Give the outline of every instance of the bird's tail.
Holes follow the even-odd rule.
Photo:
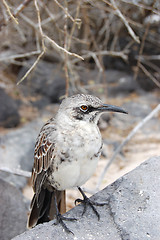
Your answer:
[[[56,213],[55,198],[55,195],[57,200],[57,205],[60,213],[62,214],[66,212],[66,206],[65,195],[65,191],[60,191],[54,190],[54,192],[51,192],[46,189],[42,188],[39,194],[34,194],[33,198],[32,199],[30,207],[31,209],[28,219],[27,227],[30,228],[31,228],[40,223],[47,222],[55,218],[56,217]]]

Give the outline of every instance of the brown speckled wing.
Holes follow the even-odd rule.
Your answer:
[[[54,143],[52,143],[50,142],[48,137],[47,137],[50,131],[55,131],[54,127],[50,129],[49,124],[49,122],[47,122],[42,129],[37,139],[37,141],[35,146],[34,157],[34,163],[32,171],[32,175],[31,179],[34,192],[37,194],[39,194],[41,187],[45,180],[47,176],[47,171],[51,163],[54,149]]]

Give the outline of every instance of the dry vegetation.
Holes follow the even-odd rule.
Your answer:
[[[0,60],[1,64],[0,73],[0,82],[4,85],[10,80],[6,72],[10,66],[14,70],[24,65],[28,65],[28,60],[34,59],[34,64],[30,65],[28,71],[20,81],[24,80],[26,76],[33,70],[40,59],[42,58],[52,62],[59,62],[62,64],[66,78],[66,96],[68,93],[68,89],[77,89],[85,93],[85,88],[81,86],[77,72],[77,69],[82,70],[87,67],[96,67],[101,74],[104,69],[104,56],[111,56],[116,58],[120,58],[128,64],[135,73],[135,79],[141,71],[148,77],[158,86],[160,86],[160,70],[159,66],[160,54],[160,38],[159,34],[160,12],[160,4],[158,0],[133,1],[123,0],[116,1],[114,0],[76,0],[72,1],[62,0],[28,0],[20,1],[2,0],[0,4]]]

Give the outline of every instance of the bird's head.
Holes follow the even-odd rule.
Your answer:
[[[127,114],[127,112],[121,108],[116,106],[105,104],[97,97],[91,95],[77,94],[78,95],[74,95],[63,100],[60,106],[59,110],[59,114],[64,117],[69,117],[71,120],[76,121],[83,121],[97,124],[101,114],[105,112],[118,112]]]

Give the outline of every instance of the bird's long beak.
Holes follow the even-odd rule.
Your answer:
[[[101,111],[106,112],[104,111],[108,112],[106,111],[115,112],[120,112],[126,114],[128,114],[128,112],[121,108],[117,106],[105,104],[104,104],[100,107],[98,107],[98,110]]]

